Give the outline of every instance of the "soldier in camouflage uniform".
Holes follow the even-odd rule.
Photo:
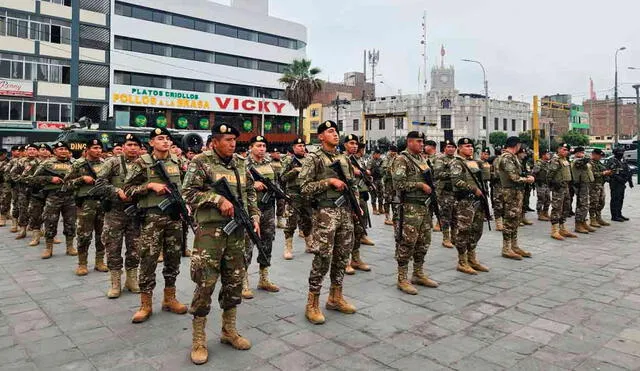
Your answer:
[[[87,164],[97,174],[100,170],[104,161],[102,157],[102,143],[97,139],[91,139],[87,141],[84,156],[73,163],[71,171],[65,178],[65,184],[67,188],[74,191],[75,203],[77,207],[77,224],[76,229],[77,237],[78,265],[75,271],[76,276],[84,276],[88,274],[88,252],[93,234],[95,238],[95,263],[94,270],[107,273],[108,269],[104,262],[105,248],[101,240],[104,220],[104,212],[99,196],[92,196],[87,193],[95,186],[95,177],[87,168]]]
[[[485,189],[489,190],[489,182],[491,178],[491,163],[489,163],[490,151],[489,147],[485,147],[480,154],[480,159],[477,161],[480,167],[483,182],[484,182]],[[489,197],[489,194],[484,196]]]
[[[590,225],[597,228],[604,226],[609,226],[610,224],[602,219],[601,212],[605,204],[605,199],[604,184],[606,181],[606,177],[611,175],[611,170],[606,169],[605,165],[601,162],[604,152],[599,149],[594,149],[591,155],[591,167],[594,177],[594,181],[589,184],[589,202]]]
[[[495,150],[495,156],[491,163],[491,178],[490,182],[491,190],[491,200],[494,219],[495,219],[496,231],[503,231],[504,225],[503,226],[504,208],[502,193],[502,188],[500,178],[498,171],[501,152],[501,150],[498,146]]]
[[[371,159],[366,169],[368,169],[372,178],[375,189],[370,191],[371,198],[371,202],[373,209],[373,214],[376,215],[383,214],[384,208],[384,191],[382,179],[382,171],[381,167],[383,161],[381,157],[381,151],[378,149],[376,149],[373,154]]]
[[[413,130],[407,134],[407,148],[398,155],[393,162],[392,167],[393,185],[396,192],[396,196],[399,201],[398,214],[395,220],[395,238],[396,242],[395,255],[398,267],[397,284],[398,289],[408,294],[417,295],[417,290],[412,284],[421,285],[427,287],[438,287],[437,283],[427,277],[423,270],[426,255],[431,242],[431,211],[429,205],[430,195],[434,190],[424,182],[423,173],[427,171],[431,171],[424,156],[422,156],[423,148],[424,134]],[[408,279],[408,265],[413,258],[413,274],[410,283]]]
[[[453,248],[452,238],[454,239],[455,230],[452,226],[453,210],[455,202],[455,197],[453,193],[453,188],[450,177],[450,164],[454,157],[456,149],[456,144],[451,140],[445,140],[445,155],[436,157],[433,163],[433,167],[436,183],[436,190],[441,216],[440,225],[442,229],[443,237],[442,245],[447,248]]]
[[[520,226],[529,225],[534,224],[526,218],[526,214],[529,209],[530,196],[531,192],[531,188],[529,184],[525,184],[523,191],[522,214],[520,221]],[[531,173],[528,160],[528,154],[525,148],[521,147],[517,154],[518,159],[520,162],[522,172],[521,176],[528,177]]]
[[[124,182],[124,194],[136,202],[142,214],[140,237],[138,241],[138,248],[140,259],[139,285],[141,293],[141,306],[132,319],[133,324],[146,321],[152,314],[152,296],[156,283],[156,277],[155,273],[159,255],[162,250],[164,257],[164,264],[163,273],[165,284],[162,309],[178,314],[183,314],[187,313],[187,307],[179,302],[175,297],[176,290],[175,283],[179,273],[182,241],[182,224],[174,205],[164,212],[158,207],[167,197],[167,181],[161,178],[156,171],[151,168],[159,161],[164,166],[171,182],[180,186],[181,182],[180,164],[177,157],[168,152],[172,141],[170,134],[165,128],[156,128],[150,134],[150,144],[153,149],[152,153],[143,155],[135,161]]]
[[[341,207],[335,203],[345,192],[346,187],[350,187],[357,197],[354,174],[346,156],[338,152],[339,136],[337,124],[332,121],[324,121],[317,129],[318,137],[322,144],[321,148],[311,153],[304,162],[300,173],[302,195],[314,200],[312,249],[314,257],[309,278],[309,290],[305,313],[306,318],[313,324],[323,324],[325,319],[319,307],[319,299],[323,278],[330,269],[331,284],[329,297],[326,304],[326,308],[348,314],[355,313],[356,308],[345,300],[342,294],[345,268],[354,242],[354,231],[353,218],[356,217],[349,202],[345,202]],[[349,184],[345,184],[329,166],[338,160]]]
[[[8,171],[6,168],[9,161],[6,150],[0,148],[0,227],[6,226],[6,222],[8,217],[10,201],[10,190],[8,180]]]
[[[394,225],[391,216],[391,212],[393,212],[393,216],[396,217],[395,206],[393,204],[393,200],[395,192],[393,188],[391,166],[397,154],[397,148],[395,145],[391,145],[387,154],[381,165],[383,177],[382,178],[384,193],[384,208],[385,218],[384,225]]]
[[[457,270],[467,274],[475,274],[479,271],[488,272],[488,268],[480,263],[476,255],[476,247],[482,235],[485,215],[482,206],[482,198],[487,197],[478,185],[484,187],[483,168],[483,162],[474,160],[473,155],[474,150],[473,141],[469,138],[462,138],[458,140],[458,153],[450,164],[451,174],[451,180],[456,199],[454,211],[455,217],[455,227],[457,231],[455,245],[458,252],[458,261]]]
[[[590,232],[596,232],[595,228],[587,224],[587,218],[589,214],[590,201],[589,198],[589,189],[591,185],[595,180],[592,170],[592,165],[589,158],[585,157],[585,151],[583,147],[579,146],[574,149],[575,157],[571,164],[571,170],[576,199],[575,224],[575,232],[586,234]]]
[[[301,193],[301,179],[299,175],[302,168],[301,164],[306,161],[305,154],[305,143],[303,139],[299,138],[293,142],[292,147],[293,155],[287,156],[283,162],[282,180],[286,183],[286,192],[290,196],[291,200],[287,207],[289,213],[284,231],[285,238],[284,257],[287,260],[293,259],[293,235],[298,226],[303,234],[305,239],[306,251],[310,253],[311,245],[311,234],[312,230],[311,215],[311,210],[307,199],[305,199]]]
[[[532,171],[532,174],[536,180],[535,185],[536,185],[537,203],[536,208],[538,215],[538,220],[543,221],[550,221],[549,213],[549,209],[551,201],[551,194],[549,186],[548,169],[549,171],[550,153],[546,150],[540,150],[540,159],[535,164]]]
[[[133,293],[139,293],[138,275],[139,257],[137,242],[140,235],[140,221],[135,214],[128,214],[124,211],[131,207],[135,207],[131,199],[126,196],[123,189],[126,176],[132,171],[134,162],[138,159],[141,145],[140,139],[131,134],[127,134],[124,143],[121,147],[122,151],[105,161],[101,169],[97,173],[98,179],[96,184],[101,186],[107,184],[111,185],[102,200],[110,204],[109,210],[105,214],[105,220],[101,238],[107,253],[107,266],[110,272],[110,280],[111,286],[107,293],[107,298],[118,298],[121,293],[121,279],[123,264],[126,270],[126,278],[124,287]],[[122,257],[123,237],[126,247],[124,263]]]
[[[437,143],[432,140],[426,140],[424,143],[424,151],[423,155],[425,158],[429,167],[433,169],[434,164],[437,157],[439,156],[437,152]],[[433,218],[435,210],[433,206],[430,206],[430,211],[433,225],[432,230],[435,232],[441,232],[440,223],[438,220]]]
[[[277,147],[273,147],[270,152],[271,165],[275,172],[276,176],[276,182],[284,191],[285,187],[281,180],[283,165],[281,159],[281,155]],[[276,224],[277,228],[283,229],[286,227],[285,216],[285,209],[286,203],[285,199],[276,199]]]
[[[233,217],[235,212],[233,204],[210,188],[210,183],[225,178],[229,183],[231,191],[236,198],[241,199],[253,221],[256,232],[260,235],[260,213],[257,203],[256,189],[244,158],[233,154],[236,147],[236,139],[240,133],[234,128],[224,124],[218,124],[212,128],[212,149],[196,156],[191,164],[185,177],[183,189],[184,198],[193,209],[195,219],[199,226],[195,238],[190,270],[191,278],[196,285],[190,309],[190,313],[194,316],[192,322],[193,332],[191,359],[194,364],[202,364],[207,362],[208,354],[205,330],[206,318],[210,311],[211,298],[219,277],[222,285],[218,298],[220,307],[223,309],[222,320],[221,342],[231,344],[235,349],[245,350],[251,348],[251,343],[236,332],[236,308],[241,302],[242,281],[245,274],[245,243],[244,230],[241,226],[227,236],[223,229]],[[273,224],[273,213],[270,218]]]
[[[11,169],[9,175],[14,185],[18,198],[16,205],[18,212],[18,233],[14,239],[21,239],[25,238],[27,234],[28,218],[28,208],[31,197],[31,190],[26,181],[25,172],[31,173],[33,168],[38,166],[38,147],[34,144],[26,145],[25,156],[15,163]]]
[[[11,175],[11,171],[14,167],[18,165],[19,161],[24,157],[24,146],[18,146],[16,152],[12,151],[12,157],[6,167],[7,172],[7,176],[10,188],[10,213],[12,224],[10,231],[12,233],[18,232],[18,227],[19,209],[17,204],[19,200],[18,193],[19,186],[14,181]]]
[[[531,257],[530,253],[520,248],[518,240],[518,229],[522,215],[522,207],[524,196],[524,189],[526,184],[531,184],[536,180],[531,176],[522,176],[521,161],[517,158],[517,154],[520,150],[521,144],[519,137],[508,137],[506,143],[506,148],[503,150],[498,163],[497,173],[500,178],[501,188],[504,210],[504,227],[502,232],[503,238],[502,256],[509,259],[520,260],[524,257]]]
[[[71,172],[70,151],[67,143],[63,142],[56,142],[53,146],[54,157],[41,163],[35,173],[32,179],[32,183],[42,188],[46,195],[45,205],[43,215],[45,231],[44,235],[45,239],[45,248],[41,256],[42,259],[47,259],[51,257],[53,248],[54,238],[57,233],[58,221],[61,213],[63,219],[63,233],[66,239],[66,254],[72,256],[77,256],[77,251],[74,247],[74,240],[76,229],[76,206],[73,197],[73,193],[66,186],[63,179],[67,174]],[[46,170],[54,172],[50,173]]]
[[[572,238],[578,237],[566,229],[565,222],[570,210],[570,206],[569,189],[572,178],[571,173],[571,166],[568,159],[570,145],[564,143],[558,147],[556,155],[550,160],[548,177],[552,195],[551,217],[552,229],[551,237],[558,240],[563,240],[567,237]]]
[[[29,243],[29,246],[36,246],[40,243],[40,239],[43,235],[42,225],[43,223],[43,213],[45,201],[45,195],[40,186],[34,183],[33,177],[39,165],[43,162],[48,160],[52,155],[52,149],[46,144],[43,143],[38,146],[38,165],[23,173],[26,182],[30,188],[32,193],[28,209],[28,230],[32,230],[32,239]]]

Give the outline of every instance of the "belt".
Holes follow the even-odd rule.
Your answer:
[[[316,207],[321,208],[319,207],[326,208],[335,208],[342,207],[340,206],[336,205],[336,203],[334,203],[338,200],[330,200],[324,199],[326,200],[322,200],[318,201],[315,203]],[[343,205],[342,206],[343,207],[347,207],[345,206],[346,204],[347,206],[349,205],[345,202],[345,205]]]
[[[404,203],[427,206],[425,205],[428,199],[429,198],[422,199],[408,198],[410,199],[405,198]]]

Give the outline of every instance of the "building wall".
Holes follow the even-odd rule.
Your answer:
[[[375,97],[375,87],[373,83],[365,83],[365,75],[361,72],[349,72],[344,74],[344,80],[342,83],[330,82],[324,82],[322,90],[313,97],[313,102],[328,105],[338,97],[341,99],[353,100],[362,99],[362,92],[364,88],[366,98],[370,99]]]
[[[600,137],[613,136],[615,133],[615,122],[614,117],[615,107],[614,100],[610,99],[606,100],[587,100],[583,102],[584,111],[589,114],[590,120],[590,135]],[[618,110],[619,124],[619,134],[621,139],[629,139],[635,135],[637,131],[636,104],[619,104]]]

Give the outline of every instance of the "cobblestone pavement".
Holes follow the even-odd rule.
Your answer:
[[[313,326],[305,320],[304,309],[311,256],[303,252],[303,240],[295,237],[295,261],[282,260],[283,231],[278,232],[271,277],[282,289],[275,294],[255,290],[256,297],[239,306],[239,331],[253,342],[252,350],[241,352],[219,343],[220,311],[215,305],[207,326],[210,361],[204,368],[277,370],[331,369],[510,370],[607,370],[640,369],[640,244],[636,236],[640,219],[639,207],[640,191],[627,191],[626,214],[632,221],[613,225],[588,236],[564,242],[550,240],[548,223],[538,222],[522,229],[520,244],[535,257],[518,262],[500,258],[500,233],[486,231],[479,245],[479,257],[492,271],[472,277],[455,271],[455,250],[440,247],[441,234],[435,233],[427,261],[428,273],[442,285],[437,289],[420,288],[418,296],[405,295],[396,289],[391,228],[382,224],[383,216],[374,216],[375,229],[370,232],[377,246],[361,248],[363,257],[374,271],[345,277],[345,294],[358,308],[357,314],[347,315],[326,311],[327,324]],[[117,300],[106,299],[107,274],[93,271],[81,278],[73,275],[76,259],[65,256],[62,245],[55,246],[53,259],[40,260],[39,249],[24,247],[29,240],[17,242],[6,228],[0,229],[0,369],[86,370],[101,369],[146,370],[181,370],[193,368],[189,359],[191,339],[191,318],[160,311],[162,282],[155,293],[154,314],[145,324],[131,324],[130,319],[139,303],[138,296],[126,292]],[[193,287],[188,274],[189,259],[184,258],[178,282],[178,299],[190,303]],[[251,286],[257,285],[257,266],[251,266]],[[326,301],[328,281],[321,300]]]

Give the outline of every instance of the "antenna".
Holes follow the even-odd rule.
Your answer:
[[[375,93],[375,79],[376,75],[375,73],[375,69],[379,61],[379,50],[374,50],[368,51],[368,59],[370,66],[371,64],[372,76],[372,83],[374,87],[374,95]],[[366,75],[365,78],[366,80]]]
[[[427,75],[428,77],[427,68],[427,37],[426,16],[426,9],[423,14],[422,25],[422,29],[423,33],[421,37],[422,52],[423,62],[423,91],[425,95],[427,92]]]

